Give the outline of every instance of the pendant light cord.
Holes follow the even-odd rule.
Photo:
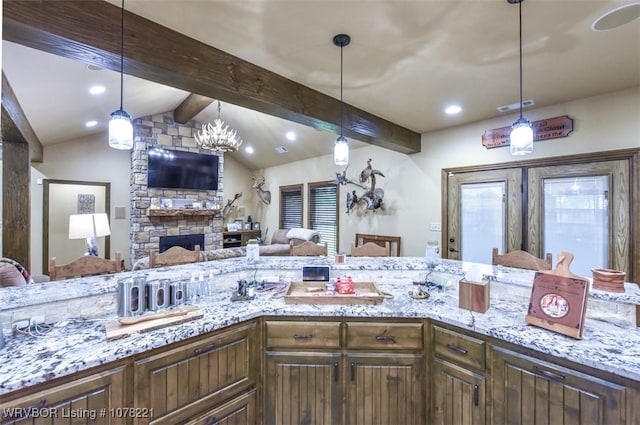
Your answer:
[[[524,0],[519,1],[519,59],[520,81],[520,120],[524,119],[523,118],[523,61],[522,56],[523,58],[522,45],[522,3]]]
[[[340,50],[340,78],[341,76],[340,83],[340,98],[341,106],[340,110],[341,114],[341,119],[340,136],[343,137],[343,121],[344,115],[343,92],[343,45],[341,45]]]
[[[120,66],[121,82],[121,97],[120,110],[123,110],[123,65],[124,57],[123,59],[124,51],[124,0],[122,0],[121,13],[121,43],[120,50],[121,62]]]

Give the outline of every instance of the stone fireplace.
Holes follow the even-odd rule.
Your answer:
[[[149,255],[150,250],[161,252],[174,244],[193,249],[190,235],[197,237],[202,250],[222,249],[222,239],[223,221],[220,214],[206,215],[177,214],[166,216],[149,215],[148,211],[151,205],[160,205],[160,199],[173,199],[182,202],[199,202],[203,205],[223,205],[223,179],[224,157],[219,154],[218,179],[218,190],[192,190],[147,188],[147,149],[152,146],[193,152],[212,153],[198,148],[192,134],[198,129],[194,120],[182,125],[173,121],[173,112],[134,119],[134,147],[132,154],[130,231],[131,237],[131,259],[132,263],[141,258]],[[183,243],[175,239],[184,236],[187,241]]]
[[[194,250],[197,244],[198,245],[203,248],[204,244],[204,234],[196,234],[192,235],[163,236],[160,236],[159,241],[159,252],[161,253],[172,247],[177,246],[182,247],[189,250]]]

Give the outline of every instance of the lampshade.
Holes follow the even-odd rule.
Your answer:
[[[127,150],[133,148],[133,127],[131,123],[131,119],[128,113],[121,109],[120,109],[111,113],[111,118],[109,124],[109,146],[116,149]]]
[[[109,131],[109,146],[116,149],[127,150],[133,148],[133,129],[130,116],[123,108],[123,77],[124,55],[124,0],[122,0],[121,13],[121,29],[120,52],[120,108],[110,114]]]
[[[340,48],[340,135],[336,140],[334,146],[334,165],[348,165],[349,159],[349,148],[347,140],[343,135],[343,122],[344,114],[343,91],[343,48],[350,43],[350,36],[346,34],[339,34],[333,37],[333,43]]]
[[[533,152],[533,138],[534,140],[533,131],[530,121],[520,117],[512,126],[512,130],[510,136],[510,151],[512,155],[525,155]]]
[[[98,237],[110,235],[109,219],[106,213],[97,213],[93,214],[72,214],[69,218],[69,239],[82,239],[92,237]]]
[[[523,60],[522,37],[522,2],[525,0],[507,0],[508,3],[513,4],[517,3],[519,6],[519,72],[520,94],[520,101],[519,106],[520,114],[518,119],[513,123],[510,138],[510,151],[512,155],[525,155],[533,152],[533,141],[534,137],[531,122],[523,117]]]
[[[339,136],[336,140],[334,146],[334,161],[335,165],[347,165],[349,162],[349,149],[347,140],[344,136]]]

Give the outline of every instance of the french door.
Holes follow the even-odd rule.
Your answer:
[[[540,258],[550,252],[556,263],[558,251],[568,251],[575,255],[570,269],[576,274],[589,277],[593,268],[608,268],[625,271],[628,281],[635,281],[640,267],[640,197],[637,193],[640,186],[640,150],[626,150],[543,159],[527,162],[443,170],[443,258],[491,264],[491,250],[495,247],[502,253],[523,249]]]
[[[492,250],[495,246],[501,252],[521,249],[522,241],[522,173],[519,168],[509,169],[456,173],[449,175],[447,194],[448,224],[446,244],[447,258],[459,260],[491,264]]]

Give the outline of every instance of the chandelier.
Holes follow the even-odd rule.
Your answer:
[[[204,124],[202,126],[202,131],[197,131],[194,137],[200,148],[221,152],[234,152],[238,150],[242,143],[242,140],[238,137],[235,129],[232,129],[222,121],[220,117],[221,109],[220,101],[218,101],[218,118],[214,120],[214,126],[210,123]]]

